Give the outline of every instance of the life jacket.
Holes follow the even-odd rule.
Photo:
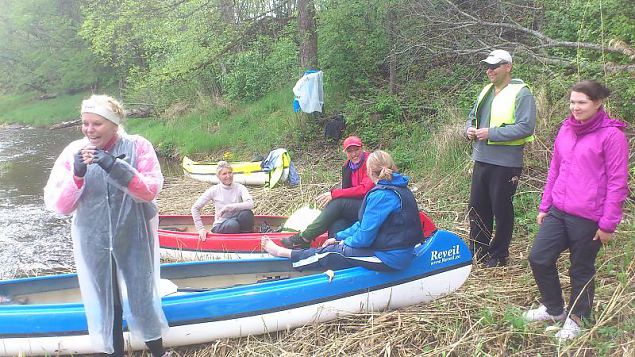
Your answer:
[[[521,89],[528,86],[524,83],[510,83],[493,98],[491,106],[489,126],[491,128],[501,127],[515,123],[515,110],[516,98]],[[534,134],[526,137],[509,141],[492,141],[488,140],[488,145],[523,145],[534,140]],[[483,88],[477,99],[476,116],[476,120],[475,127],[478,127],[478,114],[481,103],[492,87],[492,82]]]
[[[425,212],[421,211],[419,211],[419,217],[421,224],[421,228],[423,232],[423,235],[424,239],[427,239],[434,235],[437,231],[437,228],[434,222]]]
[[[383,223],[380,228],[375,239],[369,248],[376,250],[389,250],[413,247],[417,244],[423,241],[423,233],[416,201],[411,191],[406,187],[387,185],[377,185],[367,193],[362,202],[359,212],[358,220],[362,222],[367,199],[372,192],[383,189],[391,190],[397,194],[401,202],[401,210],[392,212]]]

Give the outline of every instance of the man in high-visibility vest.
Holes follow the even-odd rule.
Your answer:
[[[474,165],[469,206],[470,228],[470,247],[477,260],[484,263],[487,268],[507,265],[514,223],[513,197],[516,191],[523,164],[523,152],[525,143],[533,141],[536,116],[535,100],[528,86],[521,79],[512,79],[512,57],[506,50],[494,50],[482,61],[486,66],[486,73],[491,83],[485,86],[479,95],[468,117],[466,128],[466,137],[473,141],[473,155]]]

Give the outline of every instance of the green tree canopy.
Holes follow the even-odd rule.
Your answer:
[[[42,93],[61,91],[72,91],[96,85],[99,79],[104,79],[104,75],[107,71],[106,67],[98,64],[88,44],[77,34],[83,20],[77,1],[67,0],[54,0],[50,1],[28,0],[18,1],[0,0],[0,72],[0,87],[7,91],[36,91]]]

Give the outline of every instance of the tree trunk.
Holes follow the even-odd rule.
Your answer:
[[[387,16],[387,25],[389,52],[388,62],[389,70],[389,85],[391,94],[396,94],[397,92],[396,74],[397,74],[396,35],[396,27],[397,17],[394,8],[389,8]]]
[[[235,21],[234,4],[233,0],[220,0],[219,4],[219,8],[223,22],[227,24],[233,24]]]
[[[318,65],[317,52],[317,38],[315,16],[316,12],[313,0],[298,0],[299,24],[299,32],[301,41],[300,46],[300,65],[303,70],[312,69],[316,69]]]

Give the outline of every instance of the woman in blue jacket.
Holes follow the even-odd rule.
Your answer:
[[[262,238],[262,248],[273,256],[291,258],[294,268],[299,270],[322,269],[341,269],[357,266],[362,266],[373,270],[386,271],[403,269],[407,267],[414,257],[414,246],[424,240],[416,202],[414,196],[407,186],[409,179],[398,172],[393,160],[389,154],[378,149],[368,156],[367,163],[368,176],[377,184],[364,198],[359,213],[358,221],[348,228],[337,233],[335,237],[327,240],[321,248],[297,249],[293,250],[279,246],[266,236]]]

